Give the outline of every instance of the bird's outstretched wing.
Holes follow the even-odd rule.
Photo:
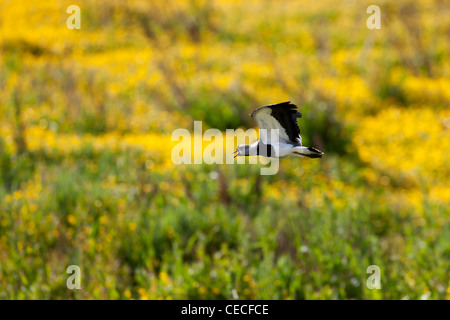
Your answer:
[[[291,144],[301,145],[300,129],[297,123],[297,118],[301,118],[302,114],[297,111],[297,106],[288,101],[281,103],[264,106],[256,109],[250,114],[255,120],[260,128],[265,130],[261,130],[260,139],[263,143],[269,144],[270,129],[279,129],[279,138],[287,143],[293,143]]]

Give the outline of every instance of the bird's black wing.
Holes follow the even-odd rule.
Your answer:
[[[251,115],[256,121],[261,129],[271,130],[272,129],[280,129],[280,138],[287,141],[297,144],[301,141],[299,127],[296,120],[303,115],[297,111],[298,107],[290,102],[281,103],[269,105],[258,108],[251,113]]]

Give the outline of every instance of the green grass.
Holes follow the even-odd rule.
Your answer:
[[[0,268],[1,298],[125,298],[127,288],[133,298],[140,298],[144,291],[148,298],[208,299],[231,298],[233,288],[242,299],[341,299],[404,298],[417,299],[427,292],[434,298],[444,298],[448,273],[448,220],[443,222],[443,216],[448,215],[448,207],[425,203],[421,215],[412,207],[401,206],[392,199],[384,203],[379,200],[391,196],[382,188],[369,188],[357,174],[345,160],[332,156],[323,159],[322,165],[312,165],[308,171],[300,169],[304,160],[283,160],[281,172],[275,176],[259,176],[259,166],[228,165],[210,166],[203,165],[179,167],[168,174],[145,170],[145,158],[132,150],[95,152],[86,146],[81,152],[57,161],[51,161],[42,155],[36,154],[17,158],[9,165],[25,168],[27,175],[36,177],[32,186],[43,185],[36,200],[18,199],[1,203],[2,219],[0,234],[2,240],[2,263]],[[72,291],[65,288],[65,269],[72,264],[80,265],[82,272],[82,290]],[[334,167],[333,180],[354,180],[352,186],[342,190],[330,189],[325,179],[318,183],[317,176],[325,177],[321,168],[331,163]],[[366,268],[371,265],[380,265],[382,290],[366,289]],[[287,179],[295,184],[296,197],[285,199],[271,193],[270,185],[279,185],[282,193],[293,187],[282,186]],[[210,178],[210,171],[221,172],[216,180]],[[38,206],[32,214],[25,212],[33,204]],[[3,183],[0,193],[4,195],[8,185]],[[33,166],[24,167],[32,158]],[[12,186],[19,183],[14,176]],[[77,222],[70,223],[69,215]],[[344,201],[342,207],[336,200]]]

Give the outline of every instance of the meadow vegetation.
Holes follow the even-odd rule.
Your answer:
[[[234,299],[318,299],[450,299],[450,41],[450,7],[446,1],[281,1],[255,0],[77,1],[81,11],[81,30],[69,30],[66,26],[68,1],[0,1],[0,299]],[[174,165],[171,159],[171,134],[177,127],[192,130],[194,120],[203,120],[203,129],[251,128],[257,126],[247,114],[258,106],[290,100],[300,106],[303,117],[299,122],[304,144],[325,151],[324,159],[282,159],[278,175],[260,176],[260,164]],[[80,265],[82,290],[69,290],[66,285],[68,265]],[[366,28],[368,5],[380,5],[382,18],[380,31]],[[371,290],[366,287],[368,266],[380,266],[382,288]]]

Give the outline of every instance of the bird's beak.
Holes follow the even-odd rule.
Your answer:
[[[238,154],[238,150],[236,150],[232,153],[234,154],[234,158],[236,158]]]

